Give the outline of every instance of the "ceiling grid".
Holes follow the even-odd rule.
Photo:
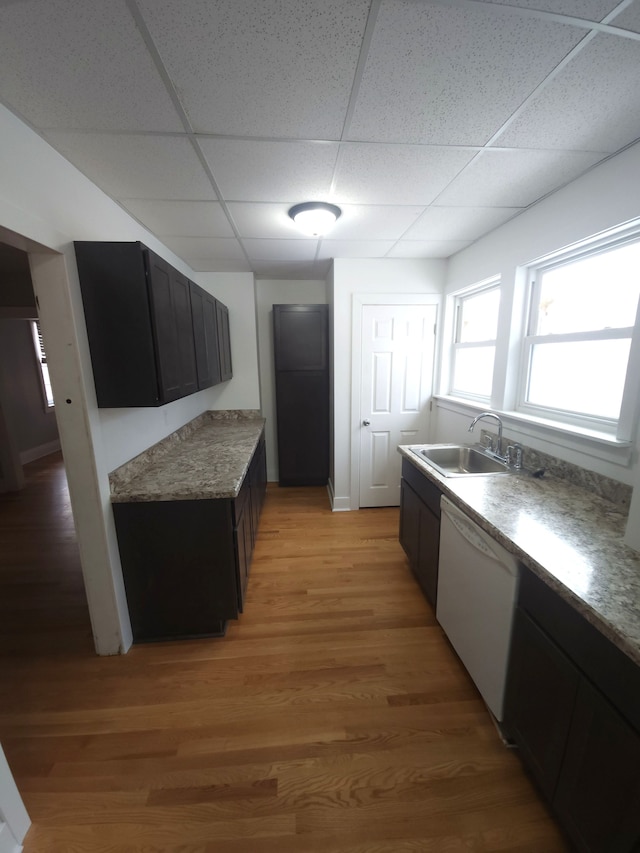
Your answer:
[[[640,0],[349,0],[113,0],[16,0],[0,4],[0,100],[196,271],[250,271],[260,278],[318,279],[326,275],[333,257],[447,258],[640,138]],[[325,239],[301,237],[286,214],[292,205],[312,199],[337,204],[344,212]]]

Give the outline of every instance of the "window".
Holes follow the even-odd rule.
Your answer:
[[[455,321],[453,341],[449,393],[454,396],[474,398],[481,400],[489,400],[492,392],[493,371],[495,358],[500,294],[500,282],[494,279],[489,282],[484,282],[473,289],[457,296],[455,300]]]
[[[42,382],[42,387],[45,404],[47,409],[54,408],[54,400],[50,380],[46,354],[39,321],[31,321],[32,331],[37,361],[39,365]]]
[[[621,240],[578,252],[532,270],[530,284],[530,309],[524,341],[519,400],[519,409],[525,413],[622,437],[618,429],[623,402],[640,289],[640,241],[636,234],[634,239]]]

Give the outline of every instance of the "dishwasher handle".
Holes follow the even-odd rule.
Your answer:
[[[516,575],[518,571],[517,559],[500,545],[448,499],[444,495],[441,499],[441,513],[446,516],[457,531],[471,546],[486,556],[502,564],[511,574]]]

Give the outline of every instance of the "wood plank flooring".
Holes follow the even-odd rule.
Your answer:
[[[100,658],[94,654],[62,464],[56,455],[27,466],[28,489],[18,495],[0,496],[0,738],[33,822],[24,853],[377,853],[501,851],[560,853],[569,849],[513,752],[503,746],[470,679],[451,650],[412,577],[397,539],[398,509],[331,513],[325,489],[268,489],[244,612],[223,639],[140,645],[124,657]]]

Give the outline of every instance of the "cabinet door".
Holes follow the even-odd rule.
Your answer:
[[[236,579],[231,500],[221,499],[122,503],[112,504],[134,642],[172,638],[217,635],[224,632],[224,622],[238,615],[238,589]]]
[[[401,482],[400,519],[399,540],[408,558],[411,569],[415,572],[418,563],[419,545],[419,528],[421,501],[407,481],[403,478]]]
[[[326,305],[273,305],[275,353],[275,371],[289,370],[298,371],[307,370],[320,371],[328,368],[328,310]]]
[[[277,371],[276,376],[278,464],[279,468],[279,483],[283,486],[326,485],[329,473],[329,421],[328,398],[328,373],[311,371]]]
[[[180,370],[180,397],[194,393],[198,390],[193,327],[190,294],[190,282],[185,276],[171,268],[171,286],[172,306],[175,318],[177,332],[178,354]]]
[[[435,609],[436,604],[439,552],[440,520],[428,507],[403,477],[401,485],[400,522],[399,540],[407,555],[411,568],[427,599]]]
[[[267,476],[266,469],[266,448],[264,436],[262,436],[257,447],[254,458],[252,462],[252,494],[253,506],[255,506],[255,529],[257,530],[260,514],[261,513],[266,493]]]
[[[583,679],[579,689],[569,738],[554,801],[554,806],[563,824],[580,850],[592,853],[630,853],[640,846],[640,736],[587,680]]]
[[[430,511],[428,507],[420,501],[418,541],[418,559],[415,574],[427,599],[434,608],[436,608],[439,555],[440,519]]]
[[[98,407],[157,406],[161,404],[157,375],[156,356],[149,304],[145,259],[142,246],[138,243],[123,243],[83,241],[74,243],[91,357]]]
[[[178,341],[178,332],[173,309],[171,273],[170,265],[151,251],[147,250],[149,293],[155,338],[156,356],[160,397],[164,404],[180,397],[180,380],[181,374]]]
[[[197,387],[194,339],[188,279],[151,251],[147,249],[149,293],[155,338],[157,367],[161,401],[166,403],[195,392]]]
[[[198,390],[204,389],[220,382],[220,372],[216,318],[216,301],[214,297],[196,284],[190,281],[190,292]]]
[[[239,514],[234,532],[234,540],[236,555],[236,565],[238,596],[238,608],[239,612],[243,612],[243,604],[247,586],[252,550],[250,508],[247,501]]]
[[[505,708],[505,727],[520,749],[522,757],[549,800],[553,799],[569,731],[580,675],[570,661],[523,610],[516,608],[508,675]]]
[[[232,378],[232,367],[229,320],[229,313],[226,306],[216,300],[216,318],[220,371],[220,381],[226,381]]]

